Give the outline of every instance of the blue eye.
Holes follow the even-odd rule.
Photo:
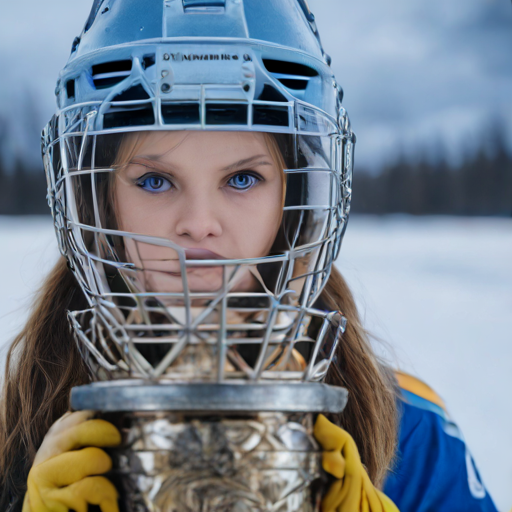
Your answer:
[[[250,174],[245,173],[241,173],[232,177],[228,182],[229,186],[238,190],[247,190],[253,187],[257,182],[262,181],[258,178]]]
[[[145,177],[142,181],[138,181],[137,185],[148,192],[157,193],[165,192],[171,188],[171,183],[166,179],[160,176],[154,175]]]

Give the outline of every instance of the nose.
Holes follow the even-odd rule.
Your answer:
[[[198,243],[209,237],[218,237],[222,235],[222,226],[218,218],[216,207],[212,198],[202,194],[188,194],[183,198],[176,224],[176,234],[180,237],[187,237],[192,241]]]

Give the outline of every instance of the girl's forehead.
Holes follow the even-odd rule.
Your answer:
[[[150,132],[145,136],[136,153],[140,155],[167,157],[174,158],[185,156],[192,158],[205,155],[211,157],[215,155],[228,158],[234,155],[240,155],[248,152],[253,153],[257,150],[261,154],[270,154],[263,134],[251,132],[219,132],[197,131],[170,131],[168,132]]]

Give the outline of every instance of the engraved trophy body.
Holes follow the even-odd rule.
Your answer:
[[[311,432],[317,412],[341,413],[347,401],[347,391],[324,383],[345,329],[343,313],[322,308],[322,295],[344,234],[350,209],[354,138],[346,112],[341,106],[342,94],[323,51],[314,20],[305,0],[157,0],[151,2],[95,0],[88,20],[56,85],[58,110],[43,132],[43,157],[48,183],[48,196],[59,246],[89,303],[87,310],[68,312],[76,342],[90,371],[91,384],[72,389],[71,404],[74,409],[90,409],[117,426],[123,433],[123,445],[109,451],[115,464],[109,477],[119,489],[121,510],[126,512],[251,511],[317,511],[326,481],[321,469],[321,452]],[[234,159],[238,142],[254,136],[279,174],[280,201],[270,244],[251,253],[246,248],[257,238],[259,213],[252,214],[239,252],[226,250],[220,256],[155,228],[163,216],[151,217],[157,206],[141,209],[136,200],[123,209],[121,192],[160,187],[165,180],[153,174],[155,162],[167,164],[167,154],[177,154],[193,142],[189,155],[199,154],[215,139]],[[150,223],[127,222],[126,215],[152,218]],[[239,190],[249,174],[238,163]],[[152,172],[131,177],[137,164]],[[237,215],[227,215],[226,223],[237,224]],[[165,152],[152,151],[164,139]],[[207,138],[190,137],[190,133],[204,133]],[[208,154],[200,163],[211,164]]]
[[[245,385],[201,384],[183,385],[163,384],[155,386],[120,383],[116,386],[90,385],[73,389],[72,405],[76,408],[96,409],[100,416],[116,425],[123,433],[123,446],[109,450],[114,466],[109,476],[119,490],[121,510],[131,512],[248,511],[311,512],[320,510],[320,501],[326,490],[326,477],[321,468],[321,453],[312,435],[314,415],[310,410],[339,411],[345,406],[346,396],[343,388],[328,390],[322,384],[290,385]],[[302,398],[297,401],[297,386],[301,387]]]

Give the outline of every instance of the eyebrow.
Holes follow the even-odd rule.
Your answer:
[[[241,168],[250,164],[255,165],[267,165],[271,166],[273,164],[265,160],[266,155],[261,155],[257,155],[244,159],[242,159],[222,169],[223,171],[228,172],[237,169]],[[259,159],[263,159],[262,161],[256,162]]]
[[[262,154],[260,155],[256,155],[234,162],[220,170],[224,172],[229,172],[243,167],[249,165],[256,165],[258,166],[265,165],[269,166],[274,165],[266,159],[267,155]],[[149,156],[135,156],[130,163],[143,165],[166,172],[173,168],[172,164],[160,162],[157,157]]]
[[[159,170],[163,172],[167,172],[174,167],[172,164],[163,163],[158,160],[158,157],[146,156],[135,156],[129,163],[137,164],[145,166]]]

